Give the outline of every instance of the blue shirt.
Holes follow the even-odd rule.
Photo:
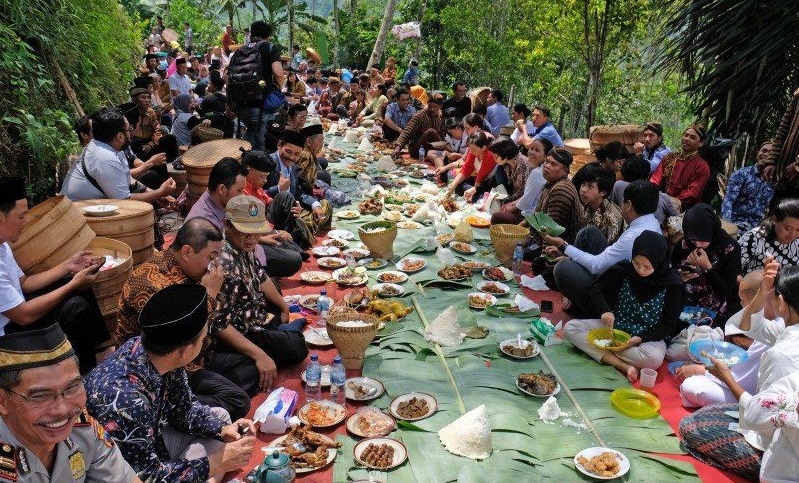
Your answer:
[[[93,199],[130,199],[130,173],[126,159],[123,153],[106,143],[93,139],[86,146],[80,156],[70,168],[64,180],[61,193],[74,201]],[[98,190],[87,178],[82,166],[81,158],[83,158],[89,175],[93,177],[103,191]]]
[[[652,213],[636,218],[621,235],[618,240],[598,255],[593,255],[583,251],[570,244],[565,247],[565,254],[594,275],[600,275],[611,266],[621,261],[632,259],[632,249],[635,239],[645,230],[661,233],[660,225]]]
[[[399,128],[404,129],[408,123],[413,114],[417,112],[414,106],[408,105],[404,111],[399,106],[396,102],[392,102],[387,107],[385,116],[393,121]]]
[[[537,139],[541,138],[549,140],[553,147],[560,147],[564,145],[561,137],[551,122],[547,121],[541,128],[537,128],[533,134],[533,139]]]
[[[418,68],[409,67],[404,74],[402,79],[402,83],[407,83],[413,86],[418,85],[419,81],[419,72]]]
[[[165,426],[169,426],[181,432],[201,438],[216,439],[225,423],[211,412],[211,408],[198,402],[188,386],[187,374],[184,368],[177,368],[160,376],[140,342],[140,337],[133,337],[98,366],[86,377],[87,407],[90,413],[103,427],[117,444],[125,459],[143,481],[162,481],[205,482],[209,476],[209,463],[207,457],[189,460],[184,458],[172,459],[164,442],[163,431]]]
[[[516,208],[520,210],[523,216],[528,216],[534,212],[539,200],[542,191],[546,183],[542,173],[542,165],[530,171],[527,178],[523,195],[516,201]]]
[[[669,148],[662,144],[661,144],[656,147],[654,151],[651,151],[645,147],[641,155],[642,158],[649,162],[650,166],[650,177],[653,173],[660,164],[665,156],[671,152]]]
[[[727,184],[726,193],[722,203],[721,216],[725,219],[739,226],[740,230],[746,230],[759,224],[765,214],[774,192],[772,185],[762,179],[756,166],[752,165],[738,170],[731,175]]]
[[[507,107],[498,102],[487,107],[486,121],[490,124],[492,135],[497,136],[501,128],[510,122],[511,118]]]
[[[168,83],[171,90],[176,90],[179,94],[189,94],[192,88],[191,81],[187,74],[182,76],[177,73],[177,72],[168,78]]]

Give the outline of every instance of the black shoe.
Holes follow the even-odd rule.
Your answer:
[[[309,252],[303,250],[300,253],[303,261],[306,261],[310,259],[311,257],[310,253],[307,253]]]

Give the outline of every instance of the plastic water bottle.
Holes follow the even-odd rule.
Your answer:
[[[334,359],[330,373],[330,380],[331,384],[330,389],[330,400],[339,404],[344,405],[346,400],[345,391],[346,371],[342,363],[342,358],[338,355]]]
[[[518,277],[522,274],[523,268],[523,257],[524,253],[523,248],[521,243],[517,243],[513,253],[512,269],[514,276]]]
[[[305,389],[306,402],[316,401],[321,399],[321,367],[316,353],[312,353],[307,367],[305,373],[306,384]]]
[[[329,314],[330,306],[330,300],[327,296],[327,293],[325,289],[322,289],[319,298],[317,299],[317,303],[318,319],[317,324],[321,327],[326,327]]]

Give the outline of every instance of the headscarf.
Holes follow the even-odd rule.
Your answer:
[[[182,94],[172,99],[172,101],[175,108],[178,112],[189,113],[192,100],[192,96],[189,94]]]
[[[682,224],[684,236],[686,241],[691,242],[697,241],[710,242],[706,250],[712,250],[718,247],[725,237],[726,233],[722,228],[721,221],[714,211],[708,204],[700,203],[690,208],[685,212]]]
[[[631,290],[636,299],[642,302],[651,299],[654,295],[671,286],[683,284],[682,278],[671,266],[669,260],[669,250],[668,243],[665,237],[659,233],[647,230],[642,232],[634,241],[632,251],[632,258],[643,256],[649,260],[654,270],[651,274],[645,277],[640,276],[633,266],[631,261],[625,261],[620,263],[629,281]]]

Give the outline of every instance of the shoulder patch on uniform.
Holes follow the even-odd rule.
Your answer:
[[[110,447],[114,447],[114,441],[104,427],[100,423],[95,420],[92,420],[92,426],[94,430],[98,440],[103,442],[106,446]]]
[[[0,441],[0,478],[10,481],[17,481],[18,477],[16,456],[17,448],[14,446],[6,442]]]
[[[74,425],[78,427],[85,427],[89,426],[93,424],[94,420],[88,413],[85,408],[78,416]]]

